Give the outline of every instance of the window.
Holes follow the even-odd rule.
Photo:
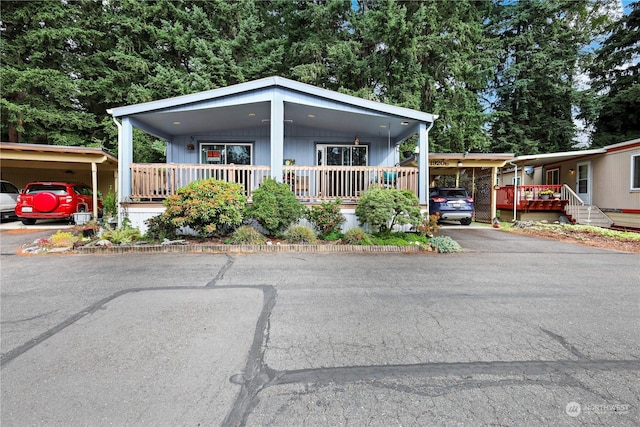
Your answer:
[[[640,153],[636,153],[631,156],[631,191],[640,191]]]
[[[556,169],[552,169],[546,170],[546,185],[556,185],[560,184],[560,173],[559,168],[554,168]]]
[[[252,144],[222,143],[216,143],[214,144],[201,144],[201,155],[200,162],[203,164],[225,165],[225,164],[248,165],[252,164]]]
[[[367,166],[368,160],[368,147],[364,145],[318,145],[318,165],[343,166]]]

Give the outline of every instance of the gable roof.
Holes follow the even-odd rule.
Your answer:
[[[285,102],[285,118],[287,122],[302,126],[348,131],[361,126],[364,130],[358,134],[378,135],[383,125],[396,137],[420,122],[431,123],[439,116],[407,108],[390,105],[320,88],[280,77],[274,76],[217,89],[111,109],[107,111],[116,118],[129,118],[135,120],[134,125],[169,140],[174,135],[191,135],[203,132],[227,129],[232,125],[237,128],[257,127],[270,120],[270,104],[277,94]]]

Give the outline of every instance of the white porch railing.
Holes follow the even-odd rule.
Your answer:
[[[332,200],[338,197],[345,201],[355,201],[371,186],[412,190],[416,195],[418,191],[418,169],[412,167],[361,166],[354,167],[344,166],[283,166],[283,174],[282,181],[288,183],[299,200]],[[233,165],[169,164],[131,164],[132,180],[131,199],[136,200],[161,200],[176,193],[176,190],[196,180],[212,178],[230,182],[236,182],[244,186],[246,196],[251,198],[252,194],[270,174],[271,168],[267,166]]]
[[[563,184],[561,191],[561,198],[568,201],[564,208],[565,212],[573,218],[577,223],[581,223],[581,218],[580,218],[582,210],[581,207],[585,205],[583,200],[566,184]]]

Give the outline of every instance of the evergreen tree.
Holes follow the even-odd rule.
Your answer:
[[[599,108],[596,106],[595,131],[592,137],[592,147],[599,147],[629,140],[640,137],[640,2],[637,1],[631,5],[631,12],[612,24],[610,35],[599,50],[591,71],[593,93],[598,94]]]
[[[82,16],[83,2],[63,2],[59,1],[31,2],[3,1],[2,6],[0,49],[1,66],[0,73],[3,89],[0,101],[2,126],[1,136],[4,141],[69,145],[89,145],[92,141],[87,141],[85,132],[97,127],[96,117],[88,111],[80,101],[81,94],[80,83],[83,77],[77,73],[84,43],[99,36],[95,30],[77,25]]]
[[[491,150],[521,154],[530,154],[570,150],[575,144],[576,129],[573,114],[573,107],[579,103],[575,81],[581,53],[591,40],[590,31],[585,31],[584,20],[589,17],[588,8],[597,7],[596,3],[585,0],[566,1],[562,0],[523,0],[516,2],[496,3],[497,16],[493,26],[493,33],[504,42],[494,84],[496,98],[494,119],[491,123],[491,131],[494,141]]]

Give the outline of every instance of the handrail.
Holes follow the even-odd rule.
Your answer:
[[[566,213],[570,215],[576,222],[580,222],[581,218],[580,217],[581,211],[578,206],[584,206],[585,204],[583,200],[566,184],[563,184],[561,191],[561,198],[568,201],[564,209]]]

